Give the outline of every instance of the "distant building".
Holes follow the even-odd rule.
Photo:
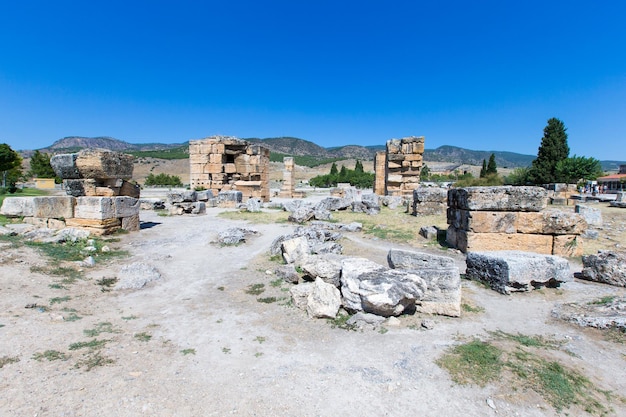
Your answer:
[[[621,191],[626,188],[626,165],[620,165],[618,174],[614,174],[602,177],[597,178],[598,186],[603,188],[606,187],[606,192],[610,192]]]

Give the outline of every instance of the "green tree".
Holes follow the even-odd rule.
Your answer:
[[[493,152],[490,156],[489,161],[486,167],[486,175],[495,174],[497,174],[497,167],[495,159],[495,155]]]
[[[514,185],[521,186],[529,184],[528,175],[530,168],[528,167],[521,167],[513,170],[510,174],[506,176],[504,182],[508,185]]]
[[[336,163],[333,162],[331,166],[330,173],[331,176],[339,174],[338,173],[338,169]]]
[[[560,182],[564,182],[570,184],[578,183],[581,180],[594,180],[603,174],[600,162],[594,158],[579,157],[575,155],[558,162],[555,171],[557,180]]]
[[[21,164],[22,160],[19,154],[15,151],[14,151],[7,143],[0,144],[0,172],[2,172],[2,187],[6,189],[7,177],[10,181],[14,181],[13,176],[14,178],[16,173],[19,177],[21,170]],[[12,183],[14,186],[14,182]]]
[[[480,170],[479,178],[484,178],[487,174],[487,163],[485,159],[483,159],[481,171]]]
[[[364,171],[363,165],[360,160],[357,159],[355,165],[354,172],[357,173],[363,173]]]
[[[424,164],[421,169],[420,174],[420,180],[423,181],[428,181],[429,179],[431,174],[430,169],[426,164]]]
[[[60,183],[61,179],[57,177],[51,165],[50,160],[51,156],[46,153],[42,153],[37,150],[31,158],[30,163],[30,170],[28,174],[29,177],[38,178],[55,178],[55,183]]]
[[[172,175],[172,176],[162,173],[155,175],[151,173],[146,177],[145,184],[147,186],[159,186],[180,187],[183,185],[180,177]]]
[[[532,163],[528,178],[532,184],[543,184],[557,182],[558,180],[556,172],[556,167],[559,162],[567,158],[569,154],[569,147],[567,143],[567,135],[565,126],[563,122],[555,117],[548,120],[547,125],[544,129],[544,135],[539,148],[537,157]]]

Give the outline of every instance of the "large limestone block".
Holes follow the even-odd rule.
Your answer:
[[[518,233],[531,233],[561,235],[568,234],[581,234],[589,227],[583,216],[579,214],[553,209],[549,209],[538,213],[528,212],[523,212],[517,213],[517,224],[516,228]]]
[[[303,236],[299,236],[294,238],[283,241],[281,245],[281,251],[283,258],[287,264],[295,263],[298,264],[304,261],[309,254],[309,247],[307,238]]]
[[[55,155],[50,158],[50,163],[54,171],[57,176],[63,179],[80,179],[81,175],[77,168],[76,163],[77,153],[71,154],[61,154]]]
[[[340,255],[329,253],[330,254],[312,255],[308,256],[305,261],[301,263],[301,268],[304,273],[312,278],[319,278],[328,283],[338,287],[340,286],[340,278],[342,262],[342,256]]]
[[[584,247],[583,240],[579,235],[555,235],[553,239],[553,247],[552,254],[555,255],[569,257],[575,257],[582,256]]]
[[[140,229],[140,221],[139,214],[138,214],[122,218],[121,221],[121,229],[128,231],[139,231]]]
[[[115,217],[120,218],[135,216],[139,216],[140,206],[140,200],[135,198],[122,196],[120,197],[114,197],[113,199],[115,210]]]
[[[448,205],[452,208],[464,210],[491,211],[540,211],[546,208],[548,199],[547,192],[544,188],[538,187],[497,186],[495,187],[479,187],[453,188],[448,191]]]
[[[568,261],[562,257],[518,251],[497,251],[493,252],[471,252],[466,255],[466,275],[471,278],[480,280],[489,284],[492,289],[504,294],[508,294],[512,292],[527,291],[543,287],[558,287],[561,283],[574,280],[570,271]]]
[[[419,203],[432,202],[443,203],[447,203],[448,190],[444,188],[434,187],[419,187],[413,191],[413,198],[415,202]]]
[[[620,251],[600,251],[595,255],[582,256],[583,268],[580,277],[586,280],[598,282],[621,287],[626,287],[626,252]]]
[[[100,220],[116,218],[116,213],[114,199],[110,197],[76,197],[76,204],[74,212],[74,217],[82,219],[100,219]]]
[[[491,211],[472,211],[448,208],[447,213],[447,223],[458,229],[478,233],[514,233],[518,230],[516,226],[518,213],[513,212]]]
[[[488,251],[511,250],[534,252],[544,254],[552,254],[553,238],[551,235],[528,234],[514,233],[476,233],[458,229],[451,226],[447,232],[447,242],[458,249],[465,253],[473,251]]]
[[[362,305],[359,293],[360,276],[366,273],[373,272],[379,272],[387,270],[387,268],[368,259],[364,258],[350,257],[342,260],[341,283],[342,303],[344,308],[350,312],[362,311]]]
[[[4,199],[1,209],[0,207],[0,214],[4,215],[8,217],[32,217],[34,214],[34,206],[33,197],[8,197]]]
[[[85,219],[73,218],[71,219],[66,219],[65,222],[67,227],[73,227],[85,230],[95,235],[105,235],[113,233],[121,228],[121,220],[117,218],[103,219],[105,220],[95,219]]]
[[[56,219],[65,218],[70,218],[74,217],[74,212],[75,198],[70,196],[53,196],[43,197],[33,197],[33,216],[40,218],[52,218]]]
[[[405,312],[415,311],[416,303],[422,299],[427,289],[427,283],[413,271],[395,270],[385,270],[387,271],[366,273],[358,277],[359,283],[358,294],[361,300],[362,311],[386,317],[397,316]]]
[[[82,178],[97,179],[108,179],[112,178],[127,179],[131,179],[133,172],[133,156],[119,152],[104,150],[98,150],[86,149],[79,152],[75,162],[78,170]]]
[[[601,212],[598,208],[591,207],[580,204],[575,205],[575,212],[583,216],[589,226],[602,226],[603,222]]]

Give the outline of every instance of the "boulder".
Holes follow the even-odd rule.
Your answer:
[[[387,268],[365,258],[351,257],[342,259],[342,266],[340,279],[341,283],[342,303],[345,309],[350,312],[363,311],[362,306],[361,299],[359,294],[360,276],[366,273],[373,272],[381,272],[387,270]]]
[[[241,243],[245,242],[247,236],[259,233],[255,230],[238,227],[233,227],[219,233],[218,236],[218,243],[222,245],[228,246],[237,245]]]
[[[274,272],[277,277],[281,278],[285,281],[289,283],[298,284],[300,278],[300,274],[296,270],[294,264],[290,264],[286,265],[282,265],[276,268],[275,268]]]
[[[348,198],[332,197],[327,197],[318,203],[315,207],[316,211],[321,209],[329,211],[345,210],[350,207],[351,207],[352,199]]]
[[[328,283],[338,287],[340,286],[340,279],[343,256],[332,254],[314,255],[308,256],[305,261],[301,263],[301,268],[305,275],[310,277],[312,280],[319,278]]]
[[[294,211],[291,211],[288,217],[288,221],[289,221],[301,224],[306,222],[313,218],[314,214],[314,210],[310,207],[306,206],[296,208]]]
[[[298,236],[281,242],[281,249],[283,258],[287,264],[296,263],[294,264],[299,264],[304,261],[309,254],[309,247],[308,243],[307,238],[302,236]]]
[[[306,283],[302,283],[298,285],[292,286],[289,290],[291,297],[293,303],[295,307],[306,311],[308,301],[308,297],[311,292],[313,288],[314,284],[313,282],[308,282]]]
[[[385,322],[385,318],[374,314],[361,312],[357,312],[349,318],[346,322],[347,325],[359,330],[376,330]]]
[[[249,212],[258,213],[256,212],[261,212],[261,205],[262,203],[260,199],[256,198],[249,198],[246,202],[246,210]]]
[[[608,251],[600,251],[595,255],[582,256],[583,268],[579,278],[591,281],[598,282],[621,287],[626,287],[626,252]]]
[[[359,287],[357,293],[360,298],[361,302],[362,311],[386,317],[397,316],[405,312],[415,311],[416,302],[421,300],[427,288],[425,281],[412,271],[398,270],[387,270],[380,272],[371,272],[363,274],[358,277],[358,281]]]
[[[419,231],[419,235],[429,240],[433,240],[437,239],[439,230],[437,227],[433,226],[422,226]]]
[[[367,214],[374,215],[380,213],[381,208],[380,199],[379,195],[372,193],[367,194],[363,194],[361,198],[361,202],[365,207],[365,211]]]
[[[322,279],[318,278],[315,281],[307,298],[307,312],[310,318],[335,318],[341,305],[341,296],[339,290],[334,285],[326,283]]]
[[[562,283],[572,281],[573,277],[570,271],[569,264],[567,260],[558,256],[550,255],[543,255],[535,253],[518,251],[495,251],[493,252],[468,252],[466,259],[466,275],[471,278],[483,281],[489,284],[491,288],[503,294],[508,294],[512,292],[527,291],[543,287],[558,287]]]
[[[532,211],[537,212],[547,208],[548,198],[547,192],[543,187],[517,186],[496,186],[494,187],[477,187],[455,188],[448,190],[448,206],[454,209],[482,211]]]

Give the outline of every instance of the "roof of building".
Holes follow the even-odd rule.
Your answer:
[[[598,181],[606,181],[619,180],[625,178],[626,178],[626,174],[613,174],[611,175],[605,176],[597,178]]]

